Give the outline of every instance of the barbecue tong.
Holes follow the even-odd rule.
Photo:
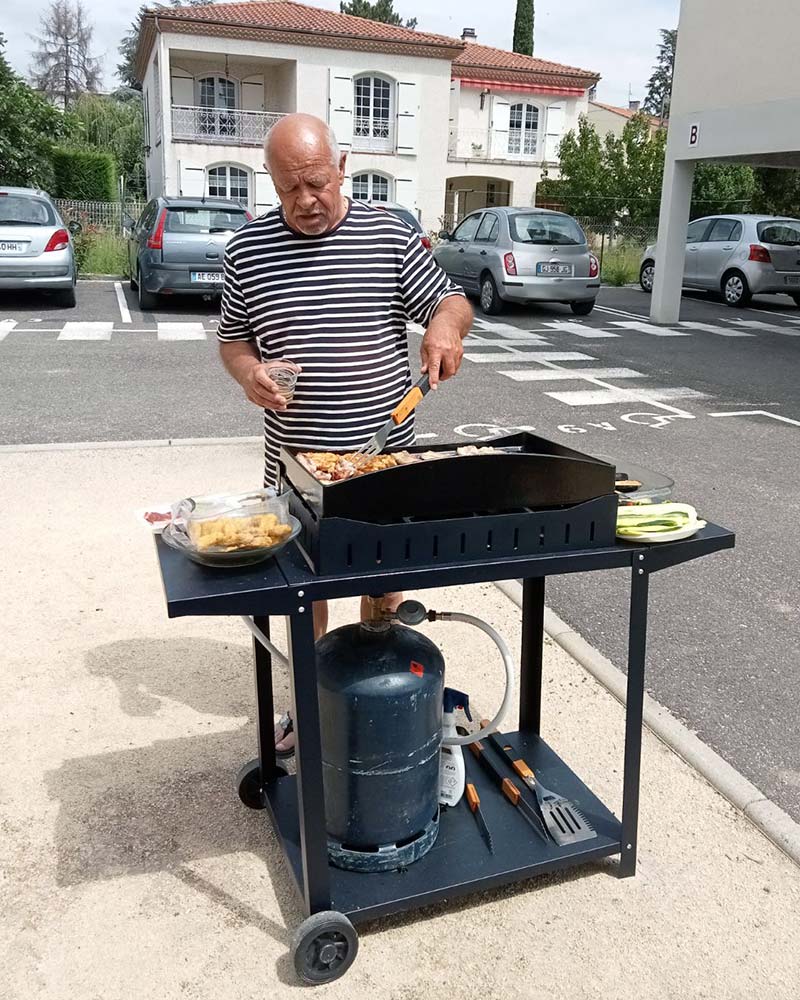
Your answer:
[[[364,446],[354,453],[354,460],[356,464],[378,455],[382,452],[386,445],[390,433],[406,419],[414,410],[431,388],[428,374],[426,372],[407,393],[391,414],[389,419],[373,436]]]

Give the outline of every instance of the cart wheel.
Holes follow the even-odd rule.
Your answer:
[[[291,944],[291,952],[297,976],[304,983],[312,985],[329,983],[344,975],[355,959],[358,951],[358,937],[350,921],[342,914],[336,911],[321,911],[307,918],[296,931]]]
[[[260,763],[259,759],[254,759],[243,766],[237,776],[237,788],[240,799],[249,809],[260,810],[265,808]],[[276,762],[276,772],[281,776],[287,775],[288,771],[281,765]]]

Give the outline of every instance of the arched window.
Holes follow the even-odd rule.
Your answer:
[[[198,112],[198,131],[202,134],[224,136],[236,136],[236,116],[225,112],[236,110],[236,82],[221,76],[207,76],[197,80],[197,97],[199,106],[202,110]]]
[[[373,151],[392,152],[394,143],[393,115],[394,111],[394,84],[387,79],[372,75],[365,75],[354,78],[354,106],[353,149],[359,151]]]
[[[536,154],[537,149],[539,112],[537,107],[527,103],[518,103],[512,105],[510,109],[509,132],[509,155],[532,156]]]
[[[391,182],[389,178],[380,174],[364,172],[353,176],[352,182],[353,196],[354,200],[377,201],[389,201],[391,192]]]
[[[249,172],[243,168],[228,164],[213,166],[208,169],[207,191],[209,197],[227,198],[239,201],[246,205],[250,200],[250,191]]]

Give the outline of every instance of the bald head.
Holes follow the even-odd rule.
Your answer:
[[[297,113],[288,115],[280,120],[267,134],[264,141],[265,166],[270,170],[273,158],[279,162],[282,158],[299,154],[314,154],[327,155],[334,166],[338,167],[340,158],[340,150],[334,131],[322,120],[309,114]]]

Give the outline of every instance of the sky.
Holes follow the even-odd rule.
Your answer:
[[[602,75],[597,100],[626,107],[629,96],[642,100],[657,52],[659,29],[676,27],[681,0],[536,0],[535,54],[542,58],[597,72]],[[464,26],[476,28],[479,43],[511,49],[516,0],[395,0],[394,9],[404,17],[417,17],[419,30],[459,37]],[[117,45],[136,14],[140,1],[83,0],[94,26],[94,54],[102,60],[105,88],[112,89],[116,84]],[[3,11],[0,28],[7,38],[6,54],[16,70],[27,76],[33,44],[29,36],[38,32],[40,19],[48,6],[47,0],[0,0]],[[338,11],[338,0],[315,0],[312,5]]]

